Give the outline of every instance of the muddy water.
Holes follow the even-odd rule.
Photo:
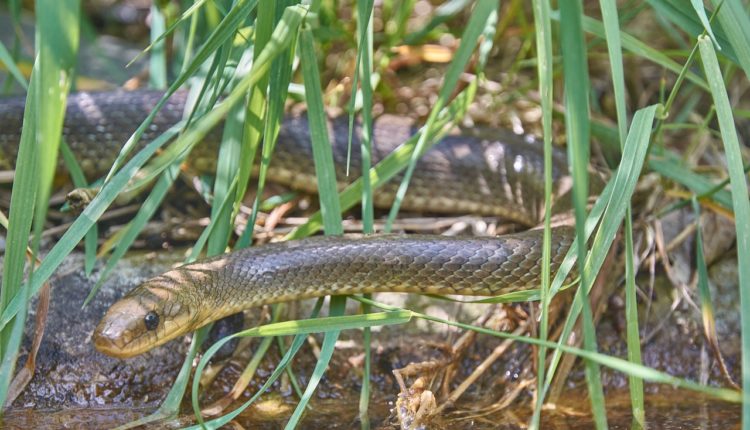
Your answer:
[[[740,429],[740,406],[714,400],[683,391],[671,391],[646,396],[647,419],[645,428],[658,430],[729,429]],[[147,409],[116,408],[112,409],[95,409],[91,408],[56,411],[12,411],[7,414],[3,428],[7,429],[56,428],[72,429],[111,428],[146,415],[151,411]],[[511,408],[485,416],[482,411],[477,411],[472,415],[450,413],[435,420],[428,421],[427,429],[525,429],[531,412],[524,408]],[[299,429],[349,429],[359,428],[357,399],[355,395],[351,401],[340,399],[322,399],[314,400]],[[595,428],[588,410],[588,400],[580,393],[569,393],[564,402],[544,411],[542,428],[553,430],[579,430]],[[246,429],[278,429],[283,427],[294,407],[294,403],[271,394],[246,411],[236,419],[236,423]],[[607,395],[608,422],[610,429],[633,429],[628,395],[625,391]],[[376,398],[370,407],[371,428],[386,429],[398,429],[398,419],[393,415],[394,402]],[[187,413],[181,419],[147,427],[152,428],[175,428],[188,424],[191,418]]]

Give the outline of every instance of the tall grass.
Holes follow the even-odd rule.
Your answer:
[[[26,245],[37,254],[54,172],[65,98],[74,76],[80,8],[76,0],[37,0],[37,48],[12,195],[0,303],[0,405],[4,402],[18,352],[30,300],[83,238],[91,232],[99,218],[139,174],[136,185],[153,184],[141,208],[122,233],[91,298],[159,208],[187,155],[220,120],[225,122],[213,190],[211,220],[195,244],[189,259],[251,245],[255,217],[291,81],[304,83],[322,209],[286,238],[301,238],[324,228],[326,234],[341,234],[341,213],[361,202],[366,233],[373,227],[372,195],[386,181],[402,171],[407,171],[387,220],[389,228],[397,213],[418,157],[467,112],[482,87],[486,67],[499,60],[493,52],[507,35],[496,31],[516,27],[530,49],[517,57],[511,71],[523,74],[536,67],[534,86],[539,88],[547,166],[544,174],[550,191],[553,101],[564,102],[563,116],[570,156],[578,237],[562,270],[552,280],[547,261],[540,291],[524,295],[541,297],[540,339],[515,336],[446,321],[407,310],[390,308],[365,297],[358,300],[384,311],[344,317],[342,300],[332,300],[329,318],[279,323],[248,330],[234,336],[296,336],[263,389],[234,412],[204,423],[200,415],[198,376],[190,391],[198,425],[216,429],[233,419],[278,378],[301,348],[305,334],[325,332],[320,358],[286,428],[296,427],[334,352],[335,342],[342,330],[367,329],[374,325],[401,324],[418,317],[538,346],[537,395],[531,428],[542,428],[542,409],[563,353],[584,357],[592,409],[597,427],[606,428],[606,407],[598,374],[602,365],[628,374],[633,414],[637,423],[644,424],[645,409],[642,380],[670,384],[743,403],[743,429],[750,429],[750,315],[745,309],[750,301],[750,218],[745,167],[734,126],[734,113],[727,96],[729,69],[745,73],[733,79],[747,81],[750,70],[750,18],[741,0],[714,1],[711,10],[694,1],[689,9],[679,0],[649,0],[641,13],[658,15],[667,40],[647,40],[628,30],[640,17],[618,12],[613,1],[601,0],[600,10],[583,8],[581,1],[560,2],[561,11],[554,11],[546,0],[535,0],[529,10],[491,0],[452,0],[436,9],[434,16],[412,32],[405,25],[416,3],[384,1],[380,7],[383,34],[373,32],[373,1],[346,4],[356,17],[356,27],[337,20],[338,2],[253,0],[184,2],[182,16],[166,16],[154,5],[154,29],[149,50],[153,86],[168,88],[164,99],[191,79],[195,102],[185,120],[135,154],[135,145],[156,114],[147,118],[125,145],[96,197],[24,281]],[[631,198],[643,168],[656,173],[701,199],[708,199],[734,213],[737,229],[742,309],[742,397],[734,390],[707,387],[644,367],[640,360]],[[377,165],[371,167],[372,103],[387,84],[381,80],[391,48],[406,43],[416,45],[433,42],[449,31],[461,38],[424,128]],[[338,193],[329,144],[321,69],[332,40],[357,50],[349,110],[362,120],[363,177]],[[697,92],[713,102],[728,164],[729,186],[688,165],[662,141],[664,129],[685,127],[684,122],[670,122],[673,107]],[[628,360],[597,353],[596,332],[588,295],[622,224],[625,244],[625,286]],[[624,56],[657,65],[675,84],[665,99],[626,100]],[[592,86],[587,67],[592,58],[608,58],[615,99],[615,127],[592,119]],[[612,178],[589,212],[586,207],[590,134],[615,153]],[[581,282],[558,341],[548,339],[549,304],[576,263]],[[194,355],[203,336],[199,334],[163,406],[154,414],[128,426],[176,415],[188,385]],[[245,232],[234,238],[236,220],[256,158],[259,165],[258,194]],[[14,79],[23,81],[13,50],[2,46],[0,58]],[[366,365],[360,414],[363,427],[367,427],[369,369]],[[584,342],[582,349],[565,343],[581,316]],[[210,347],[195,370],[199,375],[210,358],[228,338]],[[165,56],[169,34],[178,49],[173,61]],[[713,115],[711,108],[700,104],[698,115]],[[698,55],[704,68],[702,73],[691,65]],[[468,72],[474,77],[462,87],[457,84]],[[549,259],[549,234],[545,235],[544,256]],[[667,41],[678,39],[685,47],[674,49]],[[454,30],[467,21],[464,31]],[[171,67],[178,71],[168,80]]]

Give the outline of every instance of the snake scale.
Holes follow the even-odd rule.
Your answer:
[[[390,235],[319,237],[249,248],[178,267],[141,284],[112,306],[93,333],[94,346],[105,354],[121,358],[134,356],[221,318],[244,309],[265,304],[327,295],[378,292],[439,294],[495,295],[539,286],[542,232],[534,230],[500,237],[455,237],[412,235]],[[530,227],[538,224],[543,216],[542,145],[501,129],[447,136],[425,153],[419,161],[402,206],[403,210],[436,213],[500,216]],[[106,173],[121,147],[164,93],[156,91],[77,93],[69,97],[63,135],[90,179]],[[316,192],[308,125],[304,115],[285,117],[269,172],[269,180],[303,192]],[[24,105],[23,97],[0,100],[0,168],[12,169],[19,141]],[[348,123],[344,117],[328,124],[340,187],[360,176],[358,132],[353,141],[350,171],[346,176]],[[412,134],[412,127],[395,117],[385,117],[375,123],[372,160],[375,164]],[[172,96],[144,135],[142,145],[182,119],[187,94],[181,91]],[[190,167],[209,172],[215,165],[219,131],[214,132],[191,154]],[[553,229],[552,268],[555,272],[573,239],[573,230],[565,226]],[[390,207],[400,180],[398,176],[375,192],[374,203],[379,207]],[[559,185],[566,172],[565,156],[556,152],[553,158],[553,179]],[[553,195],[560,196],[562,187],[558,185]]]

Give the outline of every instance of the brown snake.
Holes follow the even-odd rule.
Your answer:
[[[173,269],[138,286],[110,308],[94,332],[93,341],[99,351],[122,359],[136,355],[218,319],[252,306],[329,295],[392,291],[425,294],[493,295],[539,287],[542,231],[532,231],[498,237],[462,237],[395,235],[347,237],[321,237],[249,248]],[[404,210],[444,213],[470,213],[500,216],[531,227],[540,223],[543,209],[542,146],[503,130],[487,130],[471,135],[448,136],[424,154],[417,166],[402,206]],[[70,96],[63,135],[88,175],[95,178],[107,171],[122,145],[163,94],[157,91],[79,93]],[[302,116],[285,118],[271,165],[268,179],[300,191],[316,192],[307,120]],[[0,102],[0,168],[12,168],[17,150],[24,104],[22,99],[10,99]],[[389,116],[375,123],[373,162],[377,162],[410,136],[412,128]],[[182,118],[186,93],[174,94],[142,139],[148,142]],[[330,132],[338,178],[344,178],[347,142],[346,119],[331,121]],[[215,166],[217,136],[215,132],[191,155],[190,166],[207,171]],[[574,237],[572,229],[562,226],[553,230],[552,269],[555,273]],[[375,206],[388,207],[392,203],[400,176],[375,192]],[[349,178],[359,178],[359,143],[355,137]],[[565,158],[557,153],[553,161],[553,176],[557,181],[564,176]]]

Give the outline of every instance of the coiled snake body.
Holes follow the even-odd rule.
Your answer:
[[[176,268],[137,287],[110,308],[93,334],[94,345],[103,353],[122,358],[134,356],[225,316],[253,306],[290,300],[328,295],[389,291],[426,294],[495,295],[539,286],[542,231],[528,232],[491,238],[397,235],[314,238],[255,247]],[[473,135],[448,136],[425,153],[418,164],[401,208],[405,210],[442,213],[471,213],[504,217],[528,226],[538,225],[543,212],[542,146],[505,131],[487,130]],[[140,91],[133,92],[81,93],[70,95],[63,135],[90,178],[106,172],[123,144],[162,96],[160,92]],[[301,191],[316,192],[307,121],[302,115],[285,118],[271,165],[269,179]],[[17,151],[24,105],[22,98],[0,101],[0,167],[12,169]],[[412,127],[389,116],[375,123],[373,162],[378,161],[410,136]],[[142,140],[149,141],[182,118],[186,93],[176,93],[157,117]],[[345,179],[347,124],[345,119],[330,121],[330,132],[338,179]],[[202,171],[214,168],[218,136],[214,133],[191,156],[190,165]],[[553,229],[552,270],[556,271],[574,236],[571,228],[561,227]],[[400,181],[398,177],[375,192],[375,205],[388,208]],[[556,181],[565,175],[565,157],[556,153],[553,162],[553,175]],[[359,178],[359,142],[355,139],[349,178]]]

